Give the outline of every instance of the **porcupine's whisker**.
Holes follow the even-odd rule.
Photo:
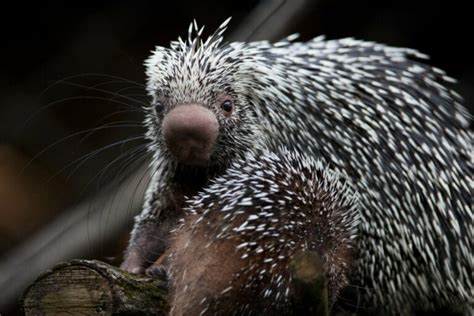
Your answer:
[[[123,96],[131,98],[135,96],[141,98],[149,98],[149,95],[145,93],[143,87],[127,86],[115,91],[112,92],[116,94],[116,97],[110,98],[112,99],[119,98]],[[90,86],[86,86],[83,88],[90,88],[92,89],[111,84],[116,83],[122,83],[124,82],[116,81],[107,81]],[[138,89],[142,93],[137,93],[133,94],[130,92],[126,94],[124,92],[132,89]],[[138,101],[140,100],[134,99]],[[108,91],[110,90],[105,90]]]
[[[96,121],[94,125],[97,125],[105,121],[109,118],[114,116],[117,115],[125,113],[144,113],[140,110],[134,109],[125,109],[127,108],[122,109],[119,106],[118,110],[106,115],[97,121]],[[132,121],[141,124],[141,127],[143,127],[143,122],[141,121]],[[130,122],[132,122],[131,120]]]
[[[83,192],[92,184],[97,177],[99,177],[97,186],[101,181],[105,174],[106,170],[112,166],[116,162],[125,157],[128,161],[122,165],[121,170],[117,174],[112,181],[110,185],[115,191],[111,196],[105,200],[103,205],[104,206],[100,207],[101,213],[99,217],[99,224],[102,220],[103,212],[107,212],[105,227],[107,226],[109,221],[110,215],[114,208],[113,209],[114,202],[118,193],[121,188],[120,188],[119,184],[123,179],[129,175],[129,173],[122,173],[122,170],[129,167],[136,166],[141,166],[148,158],[147,151],[147,147],[144,145],[139,145],[122,154],[107,165],[99,174],[95,176],[88,182],[83,190]],[[133,203],[133,199],[128,208],[128,213]],[[135,191],[132,195],[132,197],[135,197],[136,193]],[[105,207],[108,203],[109,207]],[[100,224],[99,227],[103,227]]]
[[[44,94],[49,90],[65,81],[77,78],[90,77],[103,77],[116,80],[119,80],[126,83],[134,84],[143,88],[147,87],[143,84],[121,77],[113,75],[104,74],[96,73],[84,73],[86,74],[81,74],[73,75],[60,79],[56,81],[52,84],[45,88],[40,94],[40,96]]]
[[[142,163],[148,159],[150,159],[150,154],[148,151],[148,146],[147,148],[146,145],[140,149],[144,151],[143,152],[140,157],[136,158],[137,161],[134,161],[132,156],[125,159],[127,159],[126,165],[121,168],[117,174],[117,175],[120,179],[116,181],[118,183],[127,175],[121,175],[123,170],[128,167],[128,166],[133,164],[142,165]],[[157,164],[150,164],[146,167],[144,172],[137,184],[133,194],[132,196],[135,196],[138,188],[141,184],[147,174],[147,173],[151,173],[150,178],[154,177],[155,172],[158,172],[160,167],[162,163],[161,162]],[[133,205],[133,200],[129,203]],[[139,153],[140,155],[140,150]],[[150,170],[153,169],[155,170]]]
[[[147,166],[144,170],[134,189],[132,194],[132,198],[127,209],[130,211],[133,204],[134,204],[134,200],[137,195],[138,188],[142,186],[141,185],[144,179],[146,179],[148,174],[149,174],[149,178],[148,183],[146,184],[146,188],[152,180],[155,175],[155,173],[159,171],[163,162],[164,161],[161,161],[156,164],[152,164]],[[140,159],[144,161],[148,160],[148,155],[144,154]],[[139,161],[139,165],[143,164],[141,163],[143,162]],[[114,195],[113,199],[115,199],[115,195],[117,192]],[[107,216],[107,220],[108,222],[108,218]]]
[[[89,76],[112,78],[116,81],[130,84],[134,84],[141,88],[145,87],[144,85],[127,79],[116,76],[103,74],[97,74],[92,73],[86,74],[73,75],[56,81],[43,90],[39,95],[39,98],[48,91],[54,87],[60,84],[65,84],[78,87],[110,94],[114,95],[142,105],[148,105],[140,101],[129,96],[125,96],[104,89],[100,89],[93,86],[88,86],[77,83],[72,83],[68,81],[72,79],[77,78]],[[27,125],[29,121],[41,112],[60,102],[64,102],[66,101],[76,99],[73,97],[69,98],[64,98],[60,100],[54,101],[45,106],[44,106],[30,114],[23,124],[20,128],[21,130]],[[97,100],[111,101],[115,101],[117,103],[121,103],[113,98],[109,100],[105,98],[100,99],[97,96]],[[122,102],[121,104],[128,106],[132,106],[130,104]],[[92,99],[92,97],[82,97],[85,99]],[[140,111],[141,111],[141,108],[136,108]],[[145,97],[147,95],[142,95]],[[110,81],[106,83],[110,83]],[[78,99],[81,97],[77,97]]]
[[[131,101],[132,103],[128,105],[130,106],[138,109],[142,109],[141,108],[134,105],[135,103],[142,106],[148,106],[148,103],[143,102],[139,100],[123,95],[113,91],[105,90],[107,89],[96,88],[92,86],[89,86],[73,82],[67,81],[63,81],[62,84],[71,86],[76,87],[82,88],[86,90],[90,90],[92,91],[104,93],[113,96],[117,98],[123,98],[124,100]],[[111,101],[116,100],[115,98],[110,98]]]
[[[131,97],[131,96],[135,96],[143,98],[149,98],[149,95],[144,93],[142,88],[136,87],[127,86],[116,91],[114,92],[120,95],[123,95]],[[124,92],[132,89],[141,89],[139,90],[143,93],[137,93],[133,94],[130,92],[129,91],[126,95]]]
[[[138,165],[142,162],[138,160],[143,160],[148,157],[147,146],[146,144],[140,144],[133,147],[122,153],[117,157],[110,162],[97,174],[86,184],[81,193],[81,194],[85,192],[88,187],[98,178],[97,185],[100,185],[102,180],[105,178],[105,174],[109,168],[122,159],[126,159],[119,166],[114,169],[120,169],[112,181],[111,186],[115,186],[120,183],[127,174],[122,172],[131,165],[136,164]],[[109,171],[112,173],[112,170]]]
[[[115,163],[124,158],[131,161],[130,163],[127,163],[127,165],[131,165],[135,163],[138,165],[143,159],[147,157],[146,152],[147,148],[145,144],[140,144],[133,147],[122,153],[116,158],[112,161],[107,164],[102,170],[91,179],[87,183],[82,190],[80,194],[83,194],[92,183],[99,177],[97,183],[98,187],[101,183],[101,182],[105,176],[106,171]],[[114,178],[112,181],[111,186],[114,187],[126,176],[126,174],[122,175],[121,173],[123,169],[128,166],[124,166]],[[130,158],[135,158],[135,161],[134,161]],[[120,181],[117,180],[120,175]]]
[[[46,182],[47,183],[51,181],[51,180],[69,167],[75,164],[80,161],[82,162],[74,169],[76,170],[88,160],[93,157],[102,152],[115,146],[124,144],[125,143],[138,140],[142,140],[144,139],[143,135],[138,137],[134,137],[119,141],[100,148],[82,156],[74,160],[73,162],[69,163],[65,166],[53,174]]]
[[[110,127],[127,127],[134,128],[132,127],[141,128],[144,126],[138,121],[128,120],[124,120],[122,121],[116,121],[104,124],[97,129],[95,129],[91,131],[87,134],[81,138],[78,144],[82,144],[86,139],[90,137],[95,133],[99,131],[101,131]],[[116,125],[119,124],[121,125]]]
[[[97,127],[88,129],[78,132],[72,134],[61,138],[58,140],[47,146],[30,159],[28,163],[20,170],[20,175],[34,162],[42,155],[48,150],[57,145],[67,140],[80,135],[83,134],[88,133],[92,131],[111,128],[121,128],[121,126],[109,126],[105,127]],[[124,127],[130,127],[130,125],[128,125]]]
[[[355,313],[357,314],[359,311],[360,310],[369,310],[369,307],[367,306],[362,305],[362,303],[360,299],[359,298],[356,304],[351,303],[350,300],[346,299],[342,297],[338,296],[337,298],[337,302],[340,307],[348,306],[349,307],[354,308],[356,309]]]
[[[98,88],[102,86],[103,86],[115,84],[119,84],[128,83],[120,80],[111,80],[109,81],[99,82],[99,83],[92,85],[89,87]],[[140,85],[142,86],[128,86],[123,89],[140,89],[140,91],[144,91],[145,87],[145,86]],[[68,79],[64,81],[68,81],[71,79]]]
[[[137,148],[141,149],[146,148],[146,144],[141,144],[128,149],[120,154],[110,162],[108,162],[106,166],[96,175],[94,176],[92,180],[99,176],[99,185],[102,178],[100,175],[105,173],[110,166],[121,159],[125,156],[128,158],[128,154],[130,154],[130,151],[134,152]],[[94,152],[93,152],[77,159],[79,159],[85,158],[84,160],[77,164],[74,168],[69,174],[66,179],[69,180],[72,175],[85,163],[85,161],[95,155]],[[119,145],[123,145],[127,143],[129,142],[121,142],[123,143]],[[101,150],[103,148],[101,148],[97,150]],[[67,169],[68,166],[64,167]],[[92,155],[93,156],[88,156],[88,155]]]
[[[103,97],[95,96],[71,96],[73,97],[68,97],[58,100],[51,102],[37,110],[33,111],[21,126],[18,128],[20,131],[24,129],[32,119],[40,113],[58,104],[65,102],[79,100],[95,100],[111,102],[126,106],[137,111],[141,111],[140,107],[136,107],[132,106],[128,103],[113,99]]]
[[[133,102],[131,104],[121,101],[123,105],[136,108],[140,111],[142,111],[141,107],[137,107],[132,104],[137,103],[145,107],[148,104],[143,102],[130,96],[122,95],[118,92],[115,92],[104,89],[98,88],[94,86],[89,86],[78,83],[67,81],[75,76],[72,76],[58,81],[54,84],[47,88],[39,94],[40,96],[48,90],[54,86],[60,84],[72,86],[103,93],[111,95],[117,97],[108,99],[105,98],[101,100],[119,103],[121,102],[115,99],[120,98]],[[60,100],[51,102],[50,104],[46,105],[35,111],[29,116],[23,125],[23,128],[30,120],[41,112],[45,110],[59,102],[64,102],[72,99],[70,98],[65,98]],[[82,96],[85,99],[91,99],[91,97],[86,96]],[[111,83],[109,82],[111,81],[103,83],[104,84]],[[123,88],[118,91],[124,90],[125,88]],[[143,97],[147,97],[144,94]],[[80,98],[81,96],[75,96]],[[132,87],[125,87],[130,88]]]
[[[353,300],[349,298],[346,297],[340,293],[338,293],[337,298],[337,300],[342,302],[342,303],[352,307],[355,307],[365,309],[369,307],[367,306],[363,306],[362,303],[359,298],[361,294],[359,294],[359,291],[366,292],[364,291],[374,290],[374,288],[366,287],[359,286],[351,283],[345,284],[345,288],[355,288],[357,291],[357,296],[358,300],[357,305],[354,305],[350,302],[353,302]]]
[[[128,174],[125,170],[129,167],[132,171],[136,167],[140,167],[143,162],[147,159],[149,159],[149,153],[146,145],[140,145],[137,149],[127,153],[126,156],[123,161],[117,164],[117,166],[110,170],[109,174],[113,174],[117,169],[116,174],[111,183],[116,184],[120,183]],[[99,178],[99,183],[101,180]]]
[[[114,100],[122,98],[134,102],[144,105],[140,99],[144,99],[144,98],[149,99],[149,96],[145,93],[143,93],[143,87],[126,86],[118,90],[114,91],[107,90],[99,87],[116,83],[124,83],[119,81],[109,81],[103,82],[93,85],[86,85],[75,82],[65,81],[60,84],[79,87],[84,89],[113,95],[109,100]],[[134,93],[136,94],[129,93],[125,94],[123,92],[131,89],[140,89],[141,93]],[[138,97],[139,99],[133,98]],[[141,109],[138,110],[141,112]]]

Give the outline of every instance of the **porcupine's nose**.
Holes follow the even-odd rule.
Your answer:
[[[181,163],[188,165],[204,166],[208,164],[219,132],[219,127],[216,116],[213,112],[198,104],[177,105],[174,109],[173,109],[164,117],[162,125],[162,136],[170,153]]]

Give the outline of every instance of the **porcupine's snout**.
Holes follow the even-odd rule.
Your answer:
[[[219,132],[219,127],[218,122],[214,113],[208,109],[198,104],[187,104],[185,105],[178,105],[165,116],[162,125],[162,135],[168,149],[174,158],[181,163],[188,165],[204,166],[208,164]]]

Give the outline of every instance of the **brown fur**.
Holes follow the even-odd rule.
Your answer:
[[[176,280],[170,280],[175,286],[171,287],[170,297],[171,297],[170,305],[174,307],[172,314],[177,315],[198,315],[202,309],[201,303],[202,299],[210,300],[218,298],[223,290],[228,287],[232,280],[235,273],[239,271],[242,264],[239,260],[240,255],[235,251],[239,240],[222,240],[212,241],[212,230],[204,225],[193,228],[188,226],[184,226],[175,233],[168,254],[172,254],[173,258],[173,262],[170,268]],[[187,220],[188,223],[194,221],[195,216],[190,216]],[[238,299],[234,295],[233,299]]]
[[[254,254],[245,259],[241,258],[244,252],[235,248],[243,242],[248,241],[247,236],[242,236],[237,233],[230,233],[230,237],[223,239],[217,239],[216,235],[220,232],[222,216],[220,212],[214,212],[207,219],[195,224],[198,215],[191,215],[187,216],[183,225],[175,231],[169,249],[165,255],[169,256],[170,288],[170,297],[171,315],[218,315],[241,314],[237,311],[238,307],[248,304],[254,312],[270,315],[282,313],[291,315],[291,308],[288,302],[281,304],[263,299],[262,293],[271,282],[272,276],[282,274],[285,279],[289,278],[289,263],[293,254],[300,249],[300,245],[306,241],[301,240],[285,254],[285,258],[278,261],[278,265],[274,268],[268,268],[268,273],[259,278],[256,270],[247,270],[252,266],[263,268],[270,265],[264,262],[265,256]],[[337,292],[347,284],[347,276],[352,258],[350,249],[346,244],[334,245],[335,240],[326,239],[322,238],[322,244],[318,244],[315,250],[322,255],[327,270],[329,294],[331,301],[335,299]],[[286,282],[283,288],[272,289],[284,293],[286,286],[290,286],[290,299],[292,291],[290,282]],[[309,234],[307,240],[321,240],[318,236]],[[279,242],[274,238],[269,237],[263,242],[272,243]],[[232,226],[238,226],[244,221],[243,217]],[[231,285],[232,289],[225,291]],[[253,284],[247,288],[246,284]],[[324,230],[315,229],[315,232]]]

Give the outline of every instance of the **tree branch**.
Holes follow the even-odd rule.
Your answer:
[[[166,281],[128,273],[100,261],[75,260],[68,263],[61,263],[42,275],[26,290],[22,299],[22,304],[25,315],[55,315],[65,313],[69,314],[98,315],[165,315],[168,309],[166,301]]]

